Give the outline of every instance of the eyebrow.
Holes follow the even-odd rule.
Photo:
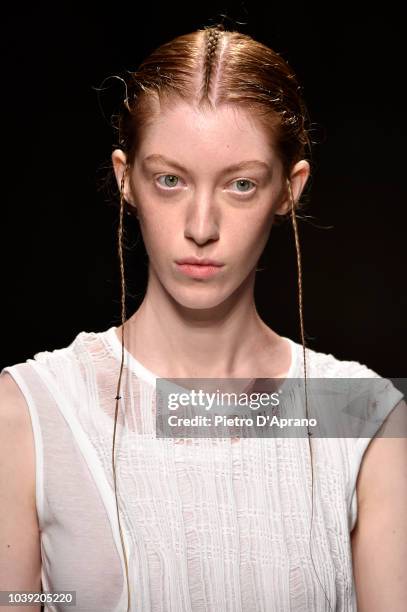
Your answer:
[[[241,170],[247,167],[252,166],[257,166],[270,171],[271,169],[269,165],[266,162],[258,160],[245,160],[238,163],[228,166],[223,169],[223,173]],[[174,167],[183,172],[187,171],[184,167],[175,161],[168,158],[160,154],[151,154],[143,159],[143,163],[148,162],[156,162],[165,163],[170,165]]]

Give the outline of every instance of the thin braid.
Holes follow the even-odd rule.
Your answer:
[[[312,554],[311,539],[313,521],[314,507],[314,481],[313,458],[313,452],[311,440],[312,433],[309,431],[308,418],[309,418],[308,409],[307,379],[306,352],[303,315],[303,295],[302,274],[301,253],[298,228],[296,216],[294,199],[291,186],[291,182],[287,180],[288,187],[290,195],[291,211],[291,217],[293,226],[295,242],[297,262],[298,292],[299,311],[300,329],[303,352],[304,378],[305,404],[307,423],[307,435],[309,446],[311,465],[311,517],[309,537],[309,545],[310,555],[314,571],[330,608],[332,611],[332,606],[322,583],[321,582],[317,573]]]
[[[303,297],[302,276],[301,253],[297,221],[296,217],[294,200],[290,181],[288,181],[292,214],[291,216],[294,232],[296,252],[297,259],[298,281],[299,314],[300,324],[300,331],[303,348],[304,377],[305,379],[305,391],[306,389],[306,382],[307,378],[306,371],[306,352],[303,317]]]
[[[220,37],[223,30],[222,24],[217,26],[211,27],[206,29],[206,43],[205,66],[204,93],[205,96],[208,96],[210,81],[211,77],[214,58],[217,50]]]
[[[127,601],[127,612],[130,610],[130,592],[128,563],[123,534],[121,526],[118,501],[117,492],[117,487],[115,463],[115,444],[118,409],[118,403],[121,398],[120,393],[122,376],[124,361],[124,344],[126,313],[126,305],[125,300],[126,292],[123,253],[123,237],[124,197],[124,188],[127,170],[127,165],[121,178],[120,197],[120,211],[118,231],[118,251],[120,268],[121,282],[121,308],[122,340],[121,363],[115,400],[116,400],[114,425],[113,434],[112,457],[112,466],[117,516],[120,535],[124,558],[126,574],[127,592],[128,596]]]

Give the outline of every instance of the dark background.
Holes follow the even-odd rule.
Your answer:
[[[1,29],[2,89],[2,309],[1,367],[23,361],[38,352],[67,346],[80,331],[101,331],[120,322],[120,299],[116,236],[118,211],[99,188],[106,173],[115,136],[108,122],[124,93],[117,80],[105,78],[134,68],[157,45],[178,35],[213,23],[226,13],[225,27],[235,27],[274,48],[289,62],[301,82],[319,144],[315,145],[312,185],[306,212],[311,218],[299,225],[302,248],[305,330],[309,347],[361,362],[387,377],[406,377],[404,348],[406,344],[405,227],[405,80],[404,16],[399,5],[330,4],[319,8],[316,3],[230,2],[181,4],[177,2],[80,4],[59,2],[52,5],[11,3],[3,12]],[[274,228],[257,277],[256,296],[260,316],[277,332],[300,342],[295,251],[291,224]],[[134,250],[127,253],[128,315],[138,307],[145,289],[146,263],[137,224],[129,219],[127,233]]]

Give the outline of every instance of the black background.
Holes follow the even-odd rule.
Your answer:
[[[124,92],[117,80],[105,78],[134,68],[156,46],[178,35],[218,21],[221,14],[228,14],[225,27],[236,27],[274,48],[289,62],[301,82],[319,143],[314,149],[314,163],[307,222],[300,222],[303,270],[305,331],[309,347],[361,362],[387,377],[406,377],[404,350],[406,344],[405,227],[405,124],[406,120],[404,26],[405,20],[399,5],[360,5],[302,3],[244,2],[192,3],[184,5],[179,2],[80,4],[59,2],[52,5],[11,3],[3,12],[1,21],[2,95],[2,307],[1,368],[25,360],[37,352],[67,346],[80,331],[101,331],[120,322],[120,299],[116,236],[118,210],[100,189],[116,136],[108,122]],[[296,258],[291,224],[273,229],[257,280],[256,299],[261,317],[276,331],[299,342]],[[127,234],[134,247],[127,255],[128,315],[136,309],[144,294],[147,266],[137,224],[129,220]]]

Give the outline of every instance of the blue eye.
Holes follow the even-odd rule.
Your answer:
[[[162,184],[159,179],[165,179],[165,183],[164,183],[166,187],[174,187],[177,185],[178,181],[179,180],[177,176],[167,174],[169,175],[163,175],[159,177],[158,178],[160,185],[162,185]]]
[[[242,187],[242,189],[238,189],[238,191],[245,192],[250,191],[253,189],[249,186],[255,186],[255,184],[251,181],[247,179],[240,179],[236,181],[233,182],[240,187]]]

